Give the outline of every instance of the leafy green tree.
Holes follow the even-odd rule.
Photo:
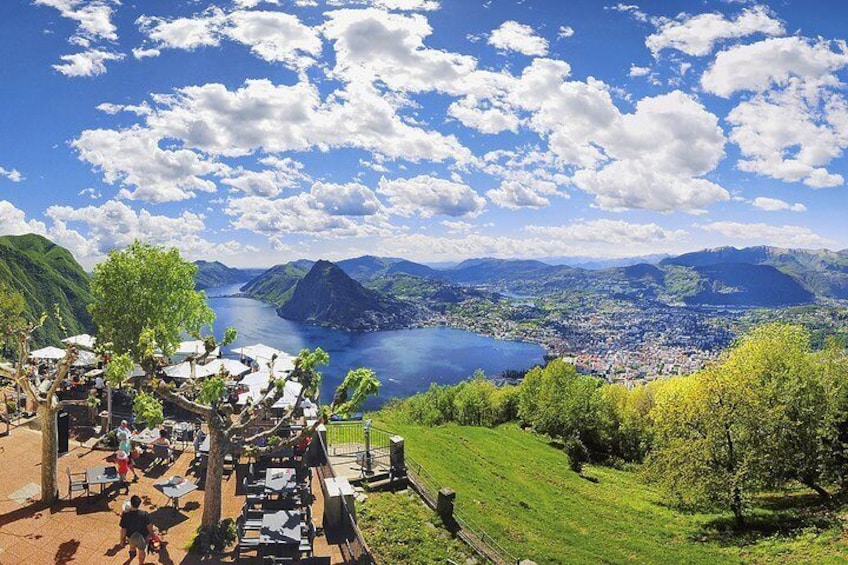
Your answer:
[[[10,346],[14,348],[16,344],[14,333],[16,329],[21,328],[25,323],[24,314],[26,310],[26,306],[23,295],[11,289],[4,283],[0,280],[0,346],[4,349]]]
[[[152,376],[155,347],[167,355],[172,353],[180,342],[184,332],[197,336],[203,327],[214,322],[214,313],[206,303],[205,293],[195,290],[195,278],[197,266],[183,259],[176,248],[166,249],[136,241],[126,249],[110,251],[107,259],[96,266],[91,284],[93,301],[89,308],[98,331],[98,342],[110,344],[115,353],[129,353]]]

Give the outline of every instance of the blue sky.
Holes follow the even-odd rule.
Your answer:
[[[603,3],[595,0],[460,1],[456,0],[236,0],[224,1],[6,0],[0,4],[0,234],[38,232],[69,248],[86,267],[136,238],[180,248],[187,257],[218,259],[235,266],[264,266],[301,257],[338,259],[368,253],[435,262],[478,256],[523,257],[616,257],[678,252],[721,245],[848,248],[845,226],[848,131],[846,4],[832,1]]]

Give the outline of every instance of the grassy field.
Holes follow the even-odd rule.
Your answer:
[[[358,523],[379,563],[413,565],[444,565],[449,558],[457,563],[463,563],[474,554],[464,543],[456,539],[444,528],[439,519],[421,500],[412,490],[395,493],[383,492],[370,493],[366,502],[360,506],[358,513]]]
[[[405,436],[407,455],[424,466],[439,483],[457,491],[457,509],[467,519],[477,524],[519,558],[531,558],[540,564],[616,564],[623,563],[670,564],[773,563],[847,563],[848,545],[843,537],[843,508],[820,509],[807,495],[791,494],[762,498],[752,521],[752,528],[743,534],[729,532],[730,517],[721,515],[685,514],[665,505],[661,495],[644,483],[638,474],[597,466],[587,466],[582,477],[570,471],[564,454],[533,434],[510,425],[494,429],[450,425],[433,428],[404,425],[391,421],[377,424]]]

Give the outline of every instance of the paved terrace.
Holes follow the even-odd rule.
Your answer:
[[[119,515],[121,506],[129,495],[117,493],[116,486],[109,488],[103,496],[98,496],[99,487],[93,485],[90,503],[84,493],[75,493],[75,498],[68,503],[66,466],[73,472],[81,472],[88,468],[113,464],[113,452],[94,451],[72,440],[70,452],[59,459],[59,488],[63,500],[46,509],[37,502],[39,495],[41,434],[26,427],[17,427],[10,436],[0,437],[0,561],[3,565],[86,564],[128,563],[128,549],[120,547]],[[143,508],[150,512],[154,524],[161,530],[165,544],[160,552],[149,555],[146,562],[174,565],[234,563],[234,552],[204,558],[188,553],[185,548],[199,524],[202,508],[203,491],[199,490],[182,497],[179,511],[168,505],[170,501],[151,486],[159,479],[177,474],[196,481],[189,468],[194,455],[189,447],[169,468],[152,469],[141,473],[139,482],[130,484],[130,494],[137,494],[143,498]],[[223,496],[223,516],[237,518],[244,500],[238,489],[247,466],[241,463],[235,472],[225,476]],[[316,537],[314,543],[314,558],[302,562],[324,565],[343,564],[337,535],[328,532]],[[313,521],[321,529],[324,500],[317,478],[313,482]],[[242,559],[246,563],[261,561]]]

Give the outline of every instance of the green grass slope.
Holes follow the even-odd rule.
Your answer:
[[[434,428],[406,425],[391,421],[378,424],[405,437],[407,455],[423,465],[442,486],[449,486],[457,492],[457,509],[464,517],[485,530],[518,558],[530,558],[542,565],[593,564],[657,564],[786,563],[845,563],[846,548],[840,522],[808,517],[793,521],[774,522],[778,509],[759,509],[757,515],[763,531],[743,536],[727,536],[720,531],[729,518],[725,516],[681,513],[665,504],[660,494],[635,473],[588,465],[582,478],[569,470],[566,456],[537,436],[510,424],[494,429],[448,425]],[[779,505],[786,506],[786,497]]]
[[[94,327],[86,307],[91,300],[89,277],[67,250],[38,235],[31,234],[20,236],[0,236],[0,279],[13,289],[23,294],[27,307],[27,314],[30,319],[37,320],[43,312],[53,313],[54,305],[58,304],[65,328],[64,332],[53,316],[49,317],[42,328],[35,331],[34,340],[36,346],[47,344],[60,345],[59,339],[82,332],[93,333]]]

